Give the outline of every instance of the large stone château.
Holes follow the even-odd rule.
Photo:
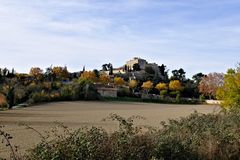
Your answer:
[[[144,59],[138,57],[134,57],[134,58],[126,62],[127,63],[123,66],[118,68],[113,68],[113,74],[123,73],[121,74],[123,74],[130,71],[130,72],[134,70],[133,66],[136,64],[138,64],[141,70],[143,71],[147,68],[146,67],[150,66],[151,67],[156,71],[158,71],[158,64],[154,63],[149,63]],[[110,71],[106,71],[104,72],[108,74],[109,72]]]
[[[134,64],[138,64],[141,70],[145,70],[146,64],[148,63],[145,59],[137,58],[139,57],[135,57],[131,60],[127,61],[126,65],[130,70],[134,70],[133,69]]]

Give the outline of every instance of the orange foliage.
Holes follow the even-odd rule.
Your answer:
[[[97,81],[97,78],[95,73],[91,71],[86,71],[82,73],[80,77],[80,79],[84,79],[89,80],[95,82]]]
[[[111,80],[109,76],[105,75],[100,75],[99,80],[102,84],[107,84],[111,82]]]
[[[29,75],[36,77],[37,77],[43,74],[43,70],[38,67],[32,67],[30,70]]]
[[[63,79],[67,79],[69,77],[69,73],[67,69],[67,67],[63,67],[57,66],[58,67],[53,67],[52,70],[53,74],[58,78]]]

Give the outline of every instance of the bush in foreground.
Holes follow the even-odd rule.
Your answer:
[[[90,129],[81,129],[71,132],[65,128],[64,133],[59,135],[54,133],[55,137],[50,139],[46,138],[33,149],[28,154],[27,158],[33,160],[45,160],[49,159],[53,160],[58,159],[74,159],[91,160],[100,159],[113,160],[117,159],[122,160],[130,160],[139,159],[143,160],[158,159],[176,159],[180,160],[193,159],[216,159],[220,160],[225,159],[234,159],[238,160],[240,156],[240,111],[235,111],[222,114],[207,114],[207,115],[195,113],[185,118],[182,118],[178,120],[171,120],[167,123],[162,123],[162,129],[157,129],[143,128],[134,126],[133,120],[140,117],[133,117],[126,119],[114,114],[110,116],[110,119],[119,121],[119,129],[112,133],[108,133],[103,129],[94,127]]]
[[[53,134],[55,136],[52,140],[52,137],[48,138],[44,138],[41,143],[37,145],[34,149],[32,149],[26,159],[37,160],[45,160],[52,159],[50,160],[61,159],[69,159],[92,160],[104,160],[121,159],[138,160],[151,159],[153,156],[154,146],[155,148],[154,140],[154,136],[148,132],[142,133],[140,128],[133,126],[133,119],[138,117],[132,117],[125,119],[117,115],[113,114],[108,118],[113,120],[117,120],[119,123],[119,130],[111,134],[107,133],[104,129],[94,127],[90,129],[83,128],[75,131],[71,133],[68,129],[64,128],[64,134],[57,134],[56,129]]]
[[[222,114],[207,114],[207,115],[195,113],[186,118],[182,118],[179,120],[170,120],[168,124],[163,124],[163,129],[159,131],[158,138],[157,136],[156,157],[158,159],[235,159],[239,159],[240,155],[240,112],[238,111]]]

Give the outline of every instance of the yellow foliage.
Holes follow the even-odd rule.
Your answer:
[[[107,84],[111,82],[111,80],[109,76],[107,75],[100,75],[99,80],[102,84]]]
[[[82,73],[80,77],[80,79],[90,80],[91,81],[96,82],[97,78],[95,73],[91,71],[86,71]]]
[[[239,108],[240,104],[240,70],[236,69],[237,70],[229,69],[227,73],[224,77],[224,84],[222,87],[218,88],[216,95],[217,99],[222,100],[223,100],[222,105],[224,108],[228,110],[228,109],[235,108],[235,107]]]
[[[30,70],[29,75],[36,77],[41,76],[43,74],[43,70],[38,67],[32,67]]]
[[[118,86],[120,86],[124,84],[125,82],[123,78],[119,77],[115,77],[114,80],[114,84]]]
[[[153,88],[153,83],[151,81],[147,81],[143,83],[141,87],[145,90],[148,91]]]
[[[136,80],[131,80],[129,83],[129,88],[133,89],[136,88],[137,84],[138,84]]]
[[[67,69],[67,67],[63,67],[57,66],[58,67],[53,67],[52,70],[53,74],[55,74],[57,78],[63,78],[64,79],[69,77],[69,73]]]
[[[225,92],[223,87],[221,87],[217,89],[216,94],[216,98],[219,100],[223,100],[224,98],[224,96]]]
[[[240,73],[236,73],[236,83],[239,88],[240,88]]]
[[[169,85],[169,89],[175,91],[180,91],[182,88],[181,82],[178,80],[172,80],[174,81],[170,81]]]
[[[168,88],[166,83],[160,83],[158,84],[157,84],[155,88],[159,90],[159,91],[163,90],[167,90]]]

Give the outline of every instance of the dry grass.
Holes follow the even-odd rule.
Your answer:
[[[14,136],[13,143],[16,144],[21,144],[19,147],[21,152],[32,147],[40,141],[40,137],[36,133],[31,130],[27,130],[22,126],[17,125],[20,123],[25,123],[33,127],[43,133],[48,130],[53,126],[55,121],[63,123],[69,127],[75,129],[85,126],[91,127],[92,126],[100,126],[111,132],[115,130],[118,126],[116,122],[105,122],[101,120],[105,118],[111,113],[115,113],[121,116],[125,117],[129,117],[133,115],[140,115],[146,118],[146,120],[141,120],[137,121],[137,125],[150,125],[155,127],[159,126],[160,122],[166,120],[170,118],[177,118],[181,117],[186,116],[192,113],[196,110],[201,113],[210,113],[220,108],[218,106],[200,105],[175,105],[161,104],[139,103],[117,102],[60,102],[58,103],[52,103],[35,106],[31,107],[5,111],[0,112],[0,122],[6,126],[5,130],[9,133]],[[0,157],[6,155],[6,148],[0,145]]]

